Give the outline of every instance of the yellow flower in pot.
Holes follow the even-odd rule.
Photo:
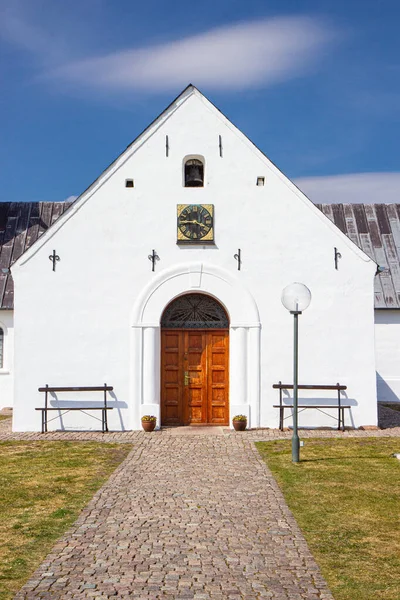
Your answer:
[[[233,417],[232,422],[235,431],[243,431],[246,429],[247,425],[247,417],[244,415],[237,415]]]
[[[142,427],[144,431],[148,432],[152,432],[154,429],[156,425],[156,417],[151,415],[143,415],[141,419]]]

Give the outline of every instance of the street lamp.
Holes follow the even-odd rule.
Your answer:
[[[293,375],[293,425],[292,448],[292,462],[299,462],[300,446],[298,434],[298,315],[308,308],[311,301],[311,292],[303,283],[293,283],[284,288],[281,299],[283,305],[294,317],[294,352]]]

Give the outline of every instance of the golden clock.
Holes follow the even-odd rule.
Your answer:
[[[200,204],[181,204],[177,206],[177,239],[178,243],[202,243],[214,241],[214,206],[210,204],[198,205]]]

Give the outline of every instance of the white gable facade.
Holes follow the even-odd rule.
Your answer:
[[[152,413],[162,425],[162,409],[166,394],[162,315],[172,301],[188,294],[202,294],[216,300],[226,312],[229,323],[226,338],[225,400],[229,416],[247,414],[250,427],[278,427],[277,393],[272,384],[292,381],[293,319],[281,304],[282,288],[293,282],[303,282],[312,292],[311,306],[300,316],[299,353],[299,383],[347,385],[346,425],[355,427],[377,424],[377,411],[374,346],[374,307],[373,284],[377,265],[333,224],[236,128],[192,85],[143,133],[12,267],[15,289],[15,375],[13,430],[18,431],[40,431],[40,413],[34,409],[44,405],[40,386],[97,386],[106,383],[114,388],[109,398],[109,429],[116,430],[140,429],[140,416]],[[177,205],[214,206],[214,243],[177,244]],[[95,419],[78,411],[61,417],[54,411],[49,429],[99,429]],[[189,158],[198,158],[204,164],[204,187],[185,187],[184,164]],[[300,414],[300,426],[335,426],[335,420],[318,410],[307,410]],[[207,410],[196,421],[218,424],[218,410],[213,418]],[[320,403],[337,398],[333,392],[317,392]],[[192,419],[181,397],[179,402],[186,425]],[[48,256],[55,250],[60,259],[54,272]],[[333,252],[339,244],[342,257],[336,270]],[[148,258],[154,250],[159,258],[154,265]],[[241,270],[234,256],[240,248]],[[207,394],[214,393],[210,375]],[[264,177],[265,185],[256,185],[257,177]],[[126,187],[126,179],[133,179],[135,187]],[[315,400],[317,393],[300,395]],[[184,393],[180,381],[177,393]]]

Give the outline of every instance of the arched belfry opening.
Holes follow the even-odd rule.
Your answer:
[[[203,161],[197,158],[192,158],[186,160],[184,164],[184,187],[204,187],[204,165]]]
[[[229,317],[224,307],[213,297],[199,293],[190,293],[178,297],[165,308],[161,320],[161,425],[228,425],[229,421]]]

